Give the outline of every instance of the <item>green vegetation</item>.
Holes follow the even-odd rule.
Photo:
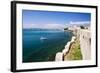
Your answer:
[[[81,29],[85,29],[84,26],[80,26]]]
[[[80,45],[78,40],[76,40],[71,46],[71,47],[68,53],[64,56],[64,60],[82,60],[82,56],[80,48]]]
[[[64,28],[64,30],[68,30],[68,28]]]

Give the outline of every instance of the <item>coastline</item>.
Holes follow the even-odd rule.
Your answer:
[[[77,37],[73,43],[72,43],[68,52],[65,56],[64,54],[64,61],[66,61],[71,60],[69,61],[74,60],[82,60],[83,59],[80,45],[80,42],[78,38]]]
[[[61,51],[63,52],[60,52],[56,53],[55,60],[56,61],[64,61],[64,57],[67,53],[68,54],[69,51],[72,44],[75,42],[76,38],[77,37],[73,36],[72,37],[71,41],[67,42],[67,45],[66,43],[65,48]]]
[[[70,29],[70,30],[74,35],[74,37],[73,35],[71,41],[68,42],[65,46],[64,50],[62,50],[62,52],[58,52],[55,57],[55,61],[65,61],[64,57],[66,56],[64,55],[67,55],[71,52],[69,52],[71,47],[73,47],[73,45],[71,44],[75,43],[73,44],[77,47],[76,48],[74,47],[71,53],[71,55],[72,53],[75,58],[76,56],[74,55],[77,55],[78,58],[69,59],[70,60],[90,60],[91,58],[91,34],[90,29],[84,28],[84,29],[77,27],[79,28]],[[59,56],[59,53],[63,53],[61,54],[60,57]],[[66,30],[66,31],[70,31],[68,30]],[[70,58],[72,56],[68,57]],[[62,55],[62,59],[61,56],[61,55]],[[57,58],[59,58],[61,58],[59,59]]]

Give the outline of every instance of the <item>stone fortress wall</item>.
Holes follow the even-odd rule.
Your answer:
[[[91,59],[91,35],[89,30],[83,30],[85,29],[82,30],[81,28],[80,32],[80,36],[79,41],[80,39],[80,45],[83,58],[83,60],[87,60]]]
[[[68,42],[65,46],[64,50],[61,52],[59,52],[56,54],[55,61],[63,61],[64,55],[66,55],[68,52],[70,48],[69,48],[72,43],[73,43],[76,38],[79,38],[80,44],[82,55],[83,60],[87,60],[91,59],[91,36],[90,29],[81,29],[78,27],[79,28],[76,27],[68,29],[71,30],[75,36],[71,38],[73,39],[72,40]]]

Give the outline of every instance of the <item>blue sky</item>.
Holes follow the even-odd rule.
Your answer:
[[[67,26],[70,22],[78,22],[76,21],[80,22],[82,21],[82,22],[86,21],[90,21],[91,19],[91,14],[89,13],[83,13],[69,12],[61,12],[47,11],[43,11],[29,10],[23,10],[22,16],[23,14],[22,19],[23,17],[23,28],[49,28],[47,29],[51,28],[49,29],[56,28],[63,28]]]

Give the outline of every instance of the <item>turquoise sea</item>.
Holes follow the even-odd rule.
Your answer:
[[[23,29],[23,35],[22,33],[23,39],[22,38],[23,44],[23,52],[22,50],[23,55],[22,59],[24,63],[33,62],[42,62],[49,61],[53,61],[55,60],[55,56],[57,52],[61,52],[64,48],[64,47],[67,43],[67,42],[71,40],[71,37],[74,35],[70,32],[68,31],[64,32],[66,31],[57,30],[53,30],[41,29]]]

